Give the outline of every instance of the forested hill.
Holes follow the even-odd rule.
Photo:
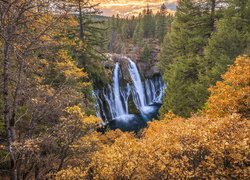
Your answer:
[[[0,0],[0,89],[0,179],[163,179],[249,179],[250,149],[249,136],[250,118],[250,0],[179,0],[174,17],[167,12],[167,7],[163,4],[155,15],[148,6],[139,16],[125,18],[117,16],[109,17],[102,16],[97,4],[91,0]],[[157,75],[163,75],[164,83],[161,77],[155,77],[156,84],[160,85],[159,97],[164,96],[158,119],[151,122],[143,121],[143,128],[135,132],[123,132],[119,129],[111,130],[110,126],[103,130],[103,119],[98,118],[96,103],[97,99],[93,94],[97,90],[106,95],[109,88],[114,90],[117,96],[103,97],[110,101],[120,100],[121,92],[131,92],[130,101],[147,110],[150,105],[145,108],[146,98],[137,97],[136,90],[143,94],[151,91],[143,90],[143,83],[146,87],[155,87],[153,80],[143,76],[140,69],[139,61],[151,66],[157,66],[161,70]],[[129,83],[120,85],[120,65],[117,60],[115,67],[105,68],[110,54],[126,55],[127,71],[132,75]],[[104,110],[108,110],[108,104],[101,101]],[[126,125],[126,119],[121,119],[121,124]],[[122,102],[118,108],[124,109]],[[112,122],[112,118],[107,117],[107,121]],[[136,83],[141,86],[136,89]],[[122,85],[126,91],[122,91]]]
[[[161,117],[170,110],[174,113],[181,116],[189,117],[192,112],[196,112],[205,107],[205,104],[210,94],[208,90],[209,87],[215,85],[216,82],[221,80],[221,75],[227,71],[228,65],[232,64],[237,56],[250,53],[250,4],[250,0],[242,1],[233,0],[231,1],[207,0],[194,2],[195,1],[185,0],[179,2],[174,21],[171,25],[171,31],[165,36],[161,51],[159,58],[160,66],[164,72],[164,76],[165,80],[168,84],[164,104],[161,110]]]

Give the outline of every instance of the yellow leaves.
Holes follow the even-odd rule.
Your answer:
[[[95,116],[91,116],[93,115],[89,116],[85,115],[84,111],[83,113],[80,107],[78,106],[73,106],[71,107],[66,108],[66,110],[65,110],[68,114],[68,115],[67,119],[70,120],[68,119],[74,120],[72,121],[78,120],[80,121],[82,125],[82,129],[86,130],[87,129],[92,127],[96,127],[98,123],[102,122],[100,121],[102,120],[98,118]]]
[[[90,82],[78,82],[77,86],[82,88],[87,87],[89,87],[93,84]]]
[[[74,60],[69,55],[66,51],[62,50],[61,49],[58,53],[58,60],[55,64],[58,70],[61,71],[62,75],[63,73],[65,77],[71,79],[75,79],[75,80],[80,78],[87,77],[87,73],[83,71],[83,69],[78,68],[74,62]]]
[[[223,75],[222,76],[224,80],[223,82],[217,82],[215,86],[209,89],[211,92],[211,96],[208,101],[209,108],[206,112],[209,116],[214,117],[219,116],[217,117],[222,117],[234,113],[239,113],[245,116],[249,116],[250,100],[250,57],[243,56],[237,58],[234,65],[229,68],[228,72]]]
[[[250,128],[250,124],[247,119],[242,119],[238,116],[232,115],[233,116],[217,119],[210,119],[206,117],[193,117],[187,120],[180,118],[174,118],[166,123],[163,121],[156,121],[149,123],[149,127],[145,131],[140,139],[128,133],[123,133],[116,138],[113,144],[103,144],[99,150],[92,154],[91,162],[89,168],[93,170],[94,179],[115,179],[120,178],[137,179],[151,179],[180,178],[209,177],[232,173],[238,177],[244,177],[244,171],[238,171],[243,168],[241,164],[246,161],[246,157],[249,149],[249,144],[248,133],[245,131]],[[233,169],[230,173],[224,165],[224,158],[227,158]],[[101,136],[107,138],[112,135],[113,131]]]
[[[58,180],[62,180],[77,179],[84,179],[86,175],[86,172],[80,168],[76,167],[74,168],[70,167],[72,168],[68,168],[64,170],[59,171],[56,175],[55,179]]]
[[[246,56],[241,56],[237,58],[234,64],[234,65],[229,68],[228,72],[223,75],[222,76],[224,80],[224,82],[232,85],[233,86],[249,86],[250,80],[250,57]]]
[[[78,117],[80,119],[84,118],[85,114],[86,113],[82,112],[80,107],[78,106],[74,106],[70,107],[67,107],[65,111],[72,116]]]
[[[162,121],[155,121],[148,123],[148,127],[140,135],[140,139],[131,133],[124,133],[120,131],[110,131],[105,134],[93,132],[81,138],[72,148],[73,148],[84,154],[85,165],[84,163],[78,168],[68,168],[64,171],[59,172],[61,179],[67,177],[85,179],[189,179],[193,178],[198,179],[203,178],[234,177],[239,179],[243,179],[250,176],[247,165],[249,162],[249,151],[250,147],[249,138],[250,121],[237,113],[243,113],[245,116],[249,105],[248,100],[244,97],[249,97],[249,72],[243,73],[249,70],[249,58],[245,57],[237,58],[235,65],[231,67],[227,73],[223,75],[224,81],[218,82],[216,86],[211,88],[212,94],[209,100],[209,109],[207,113],[211,116],[193,116],[188,119],[177,117],[173,113],[166,114]],[[83,114],[78,106],[66,109],[72,117],[81,119],[82,124],[90,126],[99,120],[93,116],[88,117]]]
[[[87,117],[85,117],[82,121],[82,123],[85,125],[83,126],[87,126],[96,125],[102,121],[101,119],[96,117],[96,116],[91,115]]]

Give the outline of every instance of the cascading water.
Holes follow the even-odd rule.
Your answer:
[[[139,72],[135,63],[129,59],[129,72],[133,82],[134,86],[134,94],[135,98],[137,98],[136,102],[138,103],[136,104],[138,109],[139,109],[140,111],[141,107],[145,106],[146,101],[144,93],[144,89]]]
[[[125,114],[125,112],[124,108],[122,104],[120,92],[119,79],[120,70],[119,65],[117,62],[115,65],[113,80],[114,82],[113,86],[114,90],[113,88],[114,96],[114,101],[115,111],[116,117],[121,116]]]
[[[97,115],[103,119],[106,124],[108,123],[111,124],[115,122],[114,128],[119,128],[123,130],[132,130],[137,129],[145,125],[146,121],[150,120],[156,116],[162,100],[166,86],[161,76],[156,76],[146,80],[142,82],[139,71],[135,63],[127,57],[128,61],[128,69],[130,76],[132,80],[132,84],[127,83],[125,86],[121,86],[121,85],[122,75],[119,63],[116,63],[113,74],[113,84],[102,90],[98,90],[94,91],[96,99],[96,103]],[[139,112],[135,114],[131,114],[130,104],[134,104],[138,111]]]

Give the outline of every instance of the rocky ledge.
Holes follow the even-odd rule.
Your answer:
[[[116,62],[119,62],[122,71],[123,77],[123,79],[130,82],[130,76],[128,70],[128,58],[129,58],[136,63],[139,70],[142,78],[150,78],[156,75],[160,75],[160,70],[157,65],[157,56],[160,51],[160,50],[159,46],[153,46],[156,48],[152,48],[150,55],[150,60],[148,61],[141,59],[142,48],[136,47],[130,48],[131,50],[124,55],[112,53],[113,54],[107,54],[107,60],[103,62],[105,69],[112,71]]]

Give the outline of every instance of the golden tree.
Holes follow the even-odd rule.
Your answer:
[[[215,86],[209,89],[211,93],[211,95],[208,101],[208,108],[207,113],[211,116],[217,116],[222,117],[234,113],[238,113],[245,117],[249,118],[250,110],[250,56],[241,56],[236,59],[234,64],[228,70],[228,72],[222,75],[223,81],[221,82],[217,82]]]

